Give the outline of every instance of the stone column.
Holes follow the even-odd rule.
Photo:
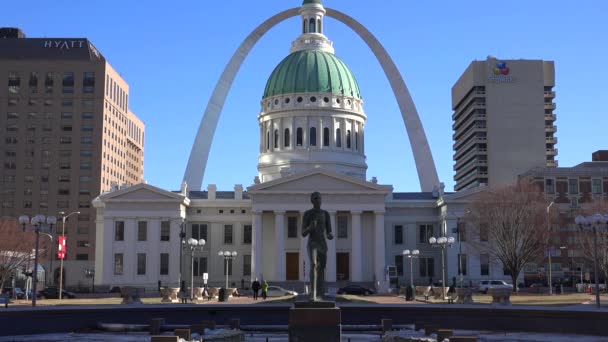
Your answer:
[[[336,211],[329,211],[332,231],[334,238],[327,241],[328,248],[327,253],[327,260],[325,274],[325,278],[327,282],[336,282],[336,242],[337,236],[336,215]]]
[[[374,237],[374,269],[375,279],[381,283],[385,281],[385,271],[386,267],[385,248],[385,239],[384,216],[384,212],[376,211],[375,214]]]
[[[361,216],[361,211],[351,211],[352,225],[352,236],[351,243],[352,241],[351,256],[351,280],[355,282],[362,282],[362,251]]]
[[[252,212],[253,216],[252,225],[252,243],[251,247],[252,263],[252,276],[260,281],[263,276],[263,256],[262,219],[262,212]]]
[[[275,281],[285,281],[286,276],[285,275],[286,271],[285,262],[285,211],[275,211],[275,253]]]

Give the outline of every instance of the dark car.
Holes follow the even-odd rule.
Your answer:
[[[11,298],[22,299],[25,297],[25,292],[20,288],[16,288],[6,287],[2,289],[2,296],[7,296]]]
[[[370,289],[363,287],[359,285],[349,285],[338,289],[337,294],[342,294],[361,295],[370,295],[374,293],[374,291]]]
[[[38,298],[54,299],[58,299],[59,297],[59,289],[56,287],[48,287],[38,292]],[[62,298],[74,298],[76,297],[74,293],[69,292],[65,290],[62,290]]]

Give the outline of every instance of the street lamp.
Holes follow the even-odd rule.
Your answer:
[[[186,244],[183,240],[182,242],[182,246],[189,249],[191,260],[191,300],[195,299],[194,298],[194,289],[193,282],[194,272],[193,261],[194,255],[196,251],[202,251],[203,247],[206,243],[207,242],[203,239],[197,240],[193,238],[189,238]]]
[[[223,255],[225,262],[226,284],[225,289],[228,289],[228,282],[229,274],[228,261],[236,257],[238,252],[234,251],[230,252],[231,251],[218,251],[218,256],[222,257]]]
[[[34,230],[36,234],[35,245],[34,269],[33,272],[33,287],[32,306],[36,306],[37,291],[38,269],[38,249],[40,230],[51,231],[58,220],[53,216],[45,217],[44,215],[38,214],[30,219],[28,215],[23,215],[19,217],[19,223],[23,226],[23,230]]]
[[[185,242],[186,232],[185,233],[186,225],[186,221],[185,219],[181,221],[180,227],[180,231],[179,235],[180,239],[180,246],[185,246]],[[180,249],[180,254],[179,269],[179,273],[178,286],[181,287],[182,277],[182,261],[183,255],[181,247]]]
[[[410,260],[410,287],[413,287],[413,260],[414,258],[418,258],[419,254],[419,250],[415,249],[411,251],[407,249],[402,252],[403,256],[409,258]]]
[[[593,241],[594,255],[593,259],[594,273],[595,282],[596,300],[596,304],[597,308],[600,308],[599,282],[598,273],[598,257],[597,234],[598,229],[608,230],[608,214],[601,214],[597,213],[591,216],[578,216],[575,218],[575,222],[581,231],[593,231]]]
[[[442,262],[442,291],[443,291],[442,295],[445,301],[445,282],[446,284],[445,275],[445,259],[444,255],[446,247],[451,247],[455,241],[454,237],[447,237],[443,236],[438,238],[432,237],[429,238],[429,243],[434,247],[441,248]]]
[[[40,233],[49,237],[51,242],[50,253],[50,264],[49,269],[50,269],[48,277],[46,277],[45,282],[48,283],[48,278],[50,278],[51,282],[49,285],[54,285],[52,281],[53,279],[53,266],[52,268],[53,262],[53,235],[52,237],[51,233],[42,233],[42,232]]]
[[[77,210],[76,212],[72,212],[65,216],[65,212],[59,212],[60,215],[62,215],[62,231],[61,235],[65,242],[65,225],[67,218],[71,216],[72,215],[77,215],[81,213]],[[64,257],[60,258],[60,279],[59,300],[62,300],[63,280],[63,261],[65,257],[65,254]]]
[[[548,257],[549,271],[548,283],[549,289],[549,295],[553,295],[552,284],[552,266],[551,255],[552,253],[550,239],[551,239],[551,235],[550,234],[548,239],[549,243]],[[546,210],[547,216],[547,229],[549,233],[549,235],[551,230],[550,227],[550,209],[554,202],[552,202],[547,206]]]
[[[91,293],[94,293],[94,278],[95,272],[94,268],[86,268],[85,267],[84,272],[86,278],[91,278],[92,283],[91,284]]]

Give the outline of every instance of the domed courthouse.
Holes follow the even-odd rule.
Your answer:
[[[184,279],[188,285],[193,274],[195,287],[203,284],[205,273],[211,286],[224,285],[227,273],[230,283],[247,286],[256,278],[277,285],[300,290],[308,279],[310,269],[306,249],[306,240],[301,237],[302,214],[311,207],[310,194],[314,191],[322,192],[322,209],[329,210],[334,239],[329,241],[326,274],[329,290],[353,282],[373,286],[381,292],[410,281],[410,262],[403,257],[403,249],[420,250],[420,257],[413,261],[413,278],[416,285],[442,279],[441,251],[428,244],[429,237],[454,236],[452,232],[463,213],[465,202],[458,194],[443,195],[431,158],[424,158],[424,148],[429,149],[421,126],[407,131],[412,141],[412,135],[422,134],[425,146],[412,146],[416,159],[422,192],[408,193],[393,192],[392,186],[366,180],[365,133],[366,116],[359,86],[352,72],[334,53],[333,45],[324,34],[324,15],[331,15],[356,30],[362,30],[361,24],[337,11],[325,9],[319,0],[305,0],[298,13],[301,17],[301,34],[293,42],[288,56],[281,61],[271,74],[264,90],[258,117],[260,138],[259,146],[258,175],[246,191],[239,184],[231,191],[218,191],[212,183],[202,192],[200,187],[210,144],[221,106],[228,90],[221,79],[213,95],[197,136],[181,190],[176,193],[145,184],[113,190],[98,197],[93,203],[97,210],[95,280],[96,286],[116,286],[131,285],[156,288],[159,280],[165,286],[176,286]],[[446,277],[450,282],[458,273],[458,245],[446,252]],[[234,73],[253,44],[246,40],[225,69]],[[461,246],[463,273],[479,274],[479,263],[466,259],[467,247]],[[205,240],[207,244],[192,253],[187,243],[190,238]],[[296,9],[283,12],[270,19],[275,24],[293,15]],[[370,45],[381,62],[387,61],[377,54],[385,50],[376,42]],[[236,252],[236,256],[226,262],[220,251]],[[497,272],[494,278],[505,278],[498,267]],[[399,102],[410,97],[396,95]]]

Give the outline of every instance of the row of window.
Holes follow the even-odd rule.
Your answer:
[[[421,277],[435,277],[435,259],[431,257],[420,257],[418,260],[418,266],[419,270],[418,275]],[[490,258],[489,254],[480,254],[480,276],[490,276]],[[467,259],[467,254],[458,254],[458,275],[468,276]],[[404,259],[403,255],[395,255],[394,259],[398,277],[405,275],[404,266]]]
[[[50,112],[41,113],[35,112],[27,112],[27,119],[30,120],[42,119],[51,120],[54,118],[54,113]],[[9,121],[19,119],[21,113],[15,112],[7,112],[7,120]],[[94,118],[94,112],[81,112],[81,119],[85,120],[89,120]],[[62,112],[60,117],[63,119],[73,119],[73,112]]]
[[[108,74],[106,74],[105,93],[106,96],[110,97],[110,99],[114,101],[122,110],[126,112],[128,107],[128,96],[127,92],[122,89]]]
[[[271,142],[273,142],[273,148],[279,148],[279,130],[275,129],[273,139],[270,137],[271,132],[267,130],[266,141],[266,150],[270,150],[271,146]],[[317,146],[317,131],[316,127],[310,127],[309,132],[308,146]],[[328,127],[323,128],[323,135],[322,144],[325,148],[330,146],[330,131]],[[303,136],[303,129],[299,126],[296,130],[296,138],[295,140],[296,146],[303,146],[304,137]],[[290,147],[291,141],[291,133],[288,127],[284,131],[283,147],[286,148]],[[342,147],[342,130],[338,127],[335,132],[335,145],[338,149]],[[346,131],[345,141],[346,139],[346,148],[351,149],[352,138],[350,129]],[[354,137],[354,149],[358,151],[359,140],[359,136],[358,132],[355,132]]]
[[[94,99],[82,99],[81,104],[82,108],[94,108]],[[61,107],[74,107],[74,99],[70,98],[61,99]],[[13,107],[18,106],[20,98],[8,98],[8,106]],[[55,100],[51,99],[43,99],[41,103],[46,107],[53,106]],[[36,106],[41,102],[37,99],[28,99],[27,102],[28,106]]]
[[[208,272],[207,257],[194,257],[192,260],[192,264],[193,276],[202,276],[203,274]],[[147,253],[136,253],[136,275],[147,275]],[[124,253],[114,253],[114,275],[123,275],[124,271]],[[169,253],[160,253],[160,260],[159,275],[169,275]],[[243,255],[243,271],[243,276],[251,276],[251,255]],[[223,263],[224,267],[223,271],[224,275],[233,275],[233,259],[229,259]]]
[[[418,232],[418,243],[424,244],[425,243],[429,243],[429,237],[440,235],[439,234],[435,235],[434,228],[434,224],[420,224]],[[395,225],[393,229],[393,244],[398,245],[404,244],[404,225]],[[466,241],[466,230],[464,222],[460,222],[457,229],[458,235],[458,241]],[[487,241],[487,232],[482,229],[481,239],[486,239],[481,241]]]
[[[579,179],[572,178],[568,180],[568,194],[575,195],[579,194]],[[602,179],[595,178],[591,180],[591,194],[602,194]],[[555,180],[549,178],[545,180],[545,192],[548,194],[555,194],[556,188]]]
[[[6,126],[6,133],[15,132],[19,132],[19,125],[15,124],[10,124]],[[81,132],[93,132],[94,126],[90,124],[83,124],[80,128]],[[73,125],[61,125],[61,131],[66,132],[73,132]],[[48,124],[43,126],[42,130],[46,132],[52,132],[52,123],[49,122]],[[31,132],[35,132],[37,126],[33,125],[27,125],[27,131]]]
[[[44,73],[44,82],[38,79],[42,76],[37,72],[30,72],[27,80],[27,84],[21,82],[21,75],[17,72],[9,72],[8,79],[8,92],[11,94],[19,94],[22,86],[27,87],[29,94],[38,94],[41,86],[45,94],[53,94],[55,83],[57,76],[54,72],[48,72]],[[63,72],[61,85],[63,94],[74,94],[75,76],[75,72]],[[95,87],[95,72],[83,72],[82,77],[82,93],[86,94],[90,94],[94,93]]]
[[[89,145],[93,143],[93,136],[80,136],[80,144]],[[59,136],[59,144],[72,144],[72,136]],[[4,142],[8,145],[13,145],[19,143],[18,137],[6,137]],[[50,144],[52,141],[52,137],[40,137],[40,143],[45,144]],[[36,137],[32,136],[30,137],[26,137],[26,144],[36,144]]]

